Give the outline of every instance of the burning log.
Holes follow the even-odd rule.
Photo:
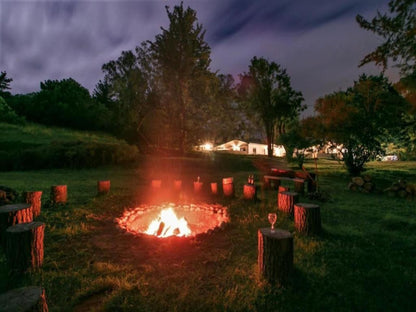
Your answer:
[[[276,229],[272,232],[270,228],[262,228],[258,230],[258,262],[259,272],[269,283],[283,286],[287,284],[293,268],[293,237],[291,233],[287,231]]]
[[[233,178],[231,177],[227,178],[223,178],[223,192],[224,196],[229,197],[233,197],[234,195],[234,191]]]
[[[19,311],[26,312],[30,311],[35,312],[48,312],[48,308],[46,300],[45,291],[42,287],[34,286],[28,286],[30,287],[25,287],[11,290],[5,293],[0,295],[0,311]]]
[[[295,228],[301,233],[309,235],[312,234],[319,234],[321,230],[321,225],[320,208],[317,204],[301,203],[296,203],[294,206],[294,220]]]
[[[394,182],[391,186],[385,189],[384,190],[385,193],[392,197],[398,197],[411,199],[412,198],[416,195],[416,185],[408,183],[404,180],[399,180],[398,182]]]
[[[350,182],[348,186],[348,189],[352,191],[357,191],[365,193],[369,193],[374,191],[375,187],[371,177],[367,175],[366,175],[362,177],[356,176],[358,177],[352,177]]]
[[[31,204],[32,208],[33,216],[33,218],[35,218],[39,216],[41,212],[41,203],[42,191],[29,191],[27,192],[23,192],[23,197],[26,203]]]
[[[0,206],[0,239],[1,244],[5,249],[6,244],[5,233],[7,228],[14,225],[27,222],[33,222],[33,217],[32,206],[29,204],[24,203],[20,204],[12,204],[8,205]]]
[[[51,200],[52,204],[65,204],[67,201],[67,186],[65,185],[57,185],[51,187]]]
[[[40,222],[31,222],[27,223],[22,223],[9,227],[6,231],[6,257],[10,270],[18,272],[24,272],[28,269],[36,269],[42,266],[43,262],[44,251],[43,244],[45,223]]]
[[[97,181],[97,192],[99,195],[106,194],[110,191],[110,180],[103,180],[101,181]]]
[[[281,192],[279,193],[278,194],[278,209],[290,215],[291,216],[293,216],[294,212],[294,206],[299,200],[299,194],[295,192]]]

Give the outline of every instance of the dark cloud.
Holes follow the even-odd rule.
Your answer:
[[[356,14],[373,17],[377,9],[386,10],[387,0],[322,0],[318,1],[304,0],[185,0],[184,4],[196,9],[199,21],[206,30],[206,39],[212,49],[212,69],[235,76],[247,70],[250,59],[254,56],[263,56],[277,62],[287,69],[295,87],[304,93],[307,104],[311,107],[317,97],[350,86],[362,71],[377,72],[372,66],[358,69],[359,60],[379,43],[374,35],[359,28],[355,20]],[[153,40],[156,34],[160,33],[160,26],[168,27],[165,5],[172,7],[180,0],[117,0],[0,0],[0,70],[6,70],[9,76],[13,78],[12,89],[14,93],[38,91],[40,82],[49,79],[61,79],[72,77],[91,90],[102,76],[101,67],[104,63],[117,58],[123,50],[131,50],[145,40]]]

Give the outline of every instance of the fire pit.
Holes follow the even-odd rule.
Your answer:
[[[228,221],[227,208],[221,205],[201,204],[196,204],[182,205],[170,203],[155,205],[148,205],[144,204],[136,208],[125,211],[122,217],[115,219],[119,227],[133,234],[142,234],[160,237],[178,236],[181,237],[192,237],[216,228],[220,227]]]

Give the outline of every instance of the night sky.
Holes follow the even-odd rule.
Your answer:
[[[189,6],[196,10],[198,19],[206,31],[206,39],[212,50],[211,70],[236,76],[248,69],[249,60],[254,56],[265,57],[282,65],[291,77],[294,88],[302,92],[310,114],[316,98],[351,86],[361,73],[379,73],[372,64],[358,69],[359,61],[383,41],[373,34],[360,28],[355,20],[356,13],[368,18],[374,17],[377,11],[386,12],[388,0],[200,0],[195,1],[184,1],[185,6]],[[101,69],[103,64],[120,56],[122,50],[131,50],[145,40],[153,40],[156,34],[160,33],[160,26],[168,27],[168,20],[165,10],[165,5],[172,7],[181,1],[137,0],[124,1],[116,0],[83,0],[79,1],[61,0],[50,1],[30,0],[0,0],[0,71],[5,71],[13,80],[11,85],[13,94],[38,91],[40,82],[49,79],[73,78],[91,91],[103,76]],[[387,72],[392,81],[398,80],[394,71]]]

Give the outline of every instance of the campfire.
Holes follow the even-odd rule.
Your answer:
[[[188,236],[192,233],[185,218],[178,218],[172,208],[168,208],[161,211],[159,217],[151,222],[148,228],[144,233],[150,235],[155,235],[158,237],[167,237],[175,235],[176,236]]]
[[[135,234],[143,234],[150,235],[162,238],[173,236],[184,237],[191,237],[201,233],[205,233],[209,231],[223,226],[228,221],[227,208],[220,205],[201,204],[179,205],[168,203],[170,204],[152,205],[142,205],[132,209],[126,210],[120,218],[116,219],[118,226],[130,233]]]

